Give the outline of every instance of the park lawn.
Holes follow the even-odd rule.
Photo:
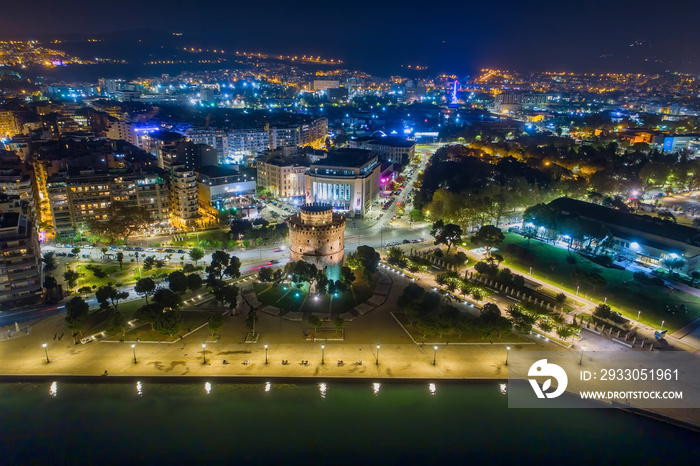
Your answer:
[[[142,268],[139,272],[138,268],[134,268],[129,274],[128,281],[130,282],[134,282],[141,278],[148,278],[146,277],[154,278],[159,275],[165,274],[169,274],[172,272],[177,271],[182,269],[182,267],[170,265],[167,265],[159,269],[152,269],[147,271]]]
[[[212,243],[215,241],[221,241],[224,243],[224,247],[227,247],[227,244],[230,239],[229,236],[230,230],[226,229],[220,229],[218,230],[210,230],[199,232],[198,234],[192,233],[187,233],[187,239],[183,241],[173,241],[168,244],[171,246],[191,248],[197,247],[197,237],[201,243],[201,241],[206,240]]]
[[[671,333],[700,317],[700,298],[681,291],[664,287],[642,284],[634,281],[632,272],[600,266],[576,254],[577,264],[571,264],[565,261],[569,251],[532,239],[529,244],[527,239],[519,235],[510,232],[497,252],[505,258],[504,265],[527,275],[530,266],[536,276],[571,293],[576,293],[577,284],[572,274],[577,267],[583,270],[597,272],[607,280],[607,284],[594,290],[592,286],[586,283],[580,283],[579,296],[588,297],[595,302],[603,302],[607,297],[607,303],[614,310],[635,321],[640,310],[641,312],[640,322],[658,329],[665,320],[664,328],[668,328]],[[504,250],[507,243],[528,248],[532,255],[529,260],[515,256]],[[688,309],[687,314],[678,312],[674,314],[667,312],[667,306],[678,306],[684,303]]]
[[[507,344],[530,343],[530,341],[523,338],[512,333],[502,334],[499,338],[496,334],[490,338],[486,339],[481,336],[478,331],[466,331],[460,334],[452,330],[445,332],[442,336],[435,334],[424,337],[415,325],[409,325],[408,320],[402,312],[394,312],[393,315],[400,321],[402,325],[414,340],[418,343],[469,343],[498,344]]]
[[[87,263],[82,262],[77,264],[71,264],[71,268],[79,273],[83,274],[82,279],[78,281],[78,288],[84,286],[91,286],[95,285],[99,287],[111,283],[125,282],[128,278],[128,266],[125,266],[125,270],[120,270],[119,265],[108,265],[98,262]],[[94,276],[93,272],[85,268],[87,265],[94,265],[99,267],[107,274],[106,277],[99,279]]]
[[[179,332],[172,336],[168,335],[164,335],[152,329],[150,324],[142,325],[136,322],[135,328],[126,331],[125,336],[120,334],[111,336],[105,339],[113,341],[117,341],[121,339],[132,341],[138,340],[143,341],[157,341],[172,342],[178,340],[180,336],[185,334],[208,322],[211,316],[215,314],[215,311],[208,312],[200,311],[181,311],[183,322]]]

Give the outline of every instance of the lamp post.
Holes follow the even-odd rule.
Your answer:
[[[377,345],[376,347],[377,351],[376,356],[376,365],[378,365],[379,355],[380,345]]]
[[[47,344],[45,343],[43,343],[42,346],[44,348],[46,357],[46,362],[47,364],[51,362],[50,361],[48,355],[47,348]]]
[[[131,346],[133,354],[133,358],[134,364],[137,364],[137,361],[135,353],[135,344],[132,344]]]
[[[436,359],[437,349],[438,349],[437,345],[435,346],[434,347],[434,355],[433,364],[435,367],[436,363]]]
[[[325,345],[321,345],[322,353],[322,357],[321,364],[324,365],[324,355]]]
[[[579,365],[582,365],[582,360],[585,348],[586,347],[582,345],[582,349],[580,358]]]
[[[660,330],[663,330],[663,325],[664,327],[665,320],[662,320],[661,326]]]
[[[268,345],[266,344],[264,345],[265,353],[265,364],[268,364]]]
[[[509,355],[510,346],[507,346],[506,348],[507,352],[505,362],[506,367],[508,365],[508,361]]]
[[[640,318],[641,313],[641,309],[639,312],[638,310],[638,315],[637,319],[638,323]]]
[[[203,354],[203,364],[206,364],[206,356],[205,352],[206,344],[202,344]]]

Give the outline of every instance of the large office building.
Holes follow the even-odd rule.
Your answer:
[[[36,303],[42,295],[41,266],[41,256],[35,228],[27,217],[17,212],[5,212],[0,215],[0,310],[7,310],[28,304]]]
[[[73,174],[62,173],[49,177],[46,183],[54,230],[57,236],[63,238],[71,238],[78,232],[87,230],[87,225],[89,220],[110,221],[109,213],[112,202],[121,202],[126,205],[139,207],[149,211],[153,220],[153,225],[163,227],[168,224],[168,190],[165,180],[157,175],[148,173],[130,173],[125,170],[114,170],[100,173],[93,170],[84,170]]]
[[[261,160],[257,162],[257,186],[263,189],[268,189],[274,197],[285,199],[304,199],[306,190],[306,179],[305,175],[309,168],[306,164],[286,158],[273,158],[266,161]]]
[[[347,216],[363,218],[369,211],[372,203],[379,193],[379,181],[381,167],[377,156],[370,151],[359,149],[342,149],[329,153],[327,157],[311,164],[309,171],[306,175],[306,203],[322,202],[333,206],[334,210],[345,212]]]
[[[209,145],[182,141],[172,145],[166,145],[161,148],[159,160],[161,168],[168,172],[172,166],[177,166],[181,165],[193,170],[206,166],[218,166],[218,154],[216,150]]]

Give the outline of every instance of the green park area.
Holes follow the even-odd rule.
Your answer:
[[[77,287],[97,287],[106,285],[110,283],[115,284],[127,284],[135,282],[140,278],[157,278],[166,275],[180,268],[173,266],[165,266],[148,270],[144,270],[143,266],[138,268],[134,263],[125,263],[121,267],[113,261],[107,262],[95,262],[75,262],[68,265],[71,269],[81,274]]]
[[[529,341],[515,334],[507,329],[499,332],[499,329],[488,326],[481,326],[465,319],[465,324],[461,325],[447,326],[443,331],[435,330],[435,328],[426,326],[421,322],[409,319],[405,313],[401,312],[397,312],[393,314],[413,340],[421,344],[436,343],[442,344],[457,343],[496,344],[508,344],[529,343]]]
[[[651,282],[638,282],[630,271],[604,267],[593,262],[575,253],[534,239],[529,239],[515,233],[508,233],[496,252],[504,258],[503,265],[521,273],[527,275],[532,267],[533,276],[544,280],[571,293],[577,293],[581,297],[587,297],[597,303],[607,302],[613,310],[635,321],[641,310],[640,321],[653,328],[660,328],[662,322],[672,332],[700,317],[700,298],[685,292],[668,287],[662,284],[656,285]],[[603,280],[591,278],[598,274]]]
[[[309,294],[309,284],[304,284],[299,287],[287,284],[255,283],[254,288],[258,299],[262,304],[274,306],[292,312],[341,314],[364,302],[372,296],[373,286],[366,280],[360,277],[346,290],[320,294],[315,293]]]

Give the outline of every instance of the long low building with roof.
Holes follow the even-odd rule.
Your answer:
[[[700,256],[700,229],[645,215],[639,215],[569,198],[558,198],[548,205],[564,217],[577,217],[606,226],[613,235],[613,251],[632,260],[652,266],[661,266],[663,260],[681,258],[685,264],[677,270],[689,274],[698,269],[698,263]]]

